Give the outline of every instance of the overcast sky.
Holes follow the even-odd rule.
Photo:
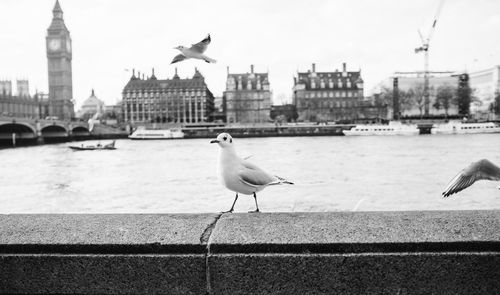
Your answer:
[[[414,48],[420,45],[417,29],[427,35],[441,0],[402,1],[398,0],[327,0],[323,1],[285,0],[218,1],[112,0],[60,0],[65,22],[70,31],[73,42],[73,96],[79,106],[89,95],[93,87],[97,96],[109,105],[121,98],[121,91],[131,75],[126,69],[134,68],[149,75],[153,66],[158,79],[171,78],[176,66],[181,77],[191,77],[196,66],[201,71],[214,95],[221,96],[225,86],[227,65],[232,73],[245,73],[254,63],[256,72],[269,72],[274,104],[292,99],[293,75],[298,71],[307,71],[315,62],[317,71],[333,71],[346,62],[349,71],[361,69],[367,96],[376,85],[395,71],[408,71],[423,70],[423,55],[414,53]],[[500,64],[500,0],[447,0],[444,4],[431,42],[430,70],[474,71]],[[0,0],[0,7],[0,79],[28,78],[30,82],[30,91],[47,91],[48,85],[45,43],[46,30],[50,24],[55,0]],[[172,47],[195,43],[204,38],[210,32],[213,40],[205,54],[219,61],[215,65],[191,60],[170,66],[170,61],[178,52]]]

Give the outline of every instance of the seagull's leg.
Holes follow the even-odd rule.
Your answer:
[[[259,213],[260,211],[258,207],[257,201],[257,197],[255,191],[253,194],[256,206],[256,210],[250,211],[248,212],[251,213]]]
[[[238,198],[238,193],[236,193],[236,196],[232,205],[230,209],[231,210],[220,212],[224,214],[225,213],[232,213],[234,209],[234,206]]]

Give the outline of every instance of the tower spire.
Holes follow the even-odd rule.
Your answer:
[[[61,18],[62,20],[63,12],[60,5],[58,0],[56,0],[56,2],[52,11],[53,13],[54,18]]]

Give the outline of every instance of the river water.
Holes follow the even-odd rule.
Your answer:
[[[265,170],[293,181],[295,185],[270,186],[258,194],[260,211],[326,211],[433,210],[500,209],[500,191],[496,188],[500,183],[481,181],[456,195],[446,199],[441,197],[441,191],[459,171],[473,161],[486,158],[500,165],[500,134],[480,134],[476,135],[422,135],[418,136],[314,137],[236,138],[234,142],[237,152]],[[0,150],[0,213],[147,213],[216,212],[229,209],[235,196],[218,182],[216,174],[218,147],[207,139],[186,139],[169,141],[141,141],[117,140],[115,151],[72,151],[67,143]],[[254,210],[253,197],[241,195],[234,211]]]

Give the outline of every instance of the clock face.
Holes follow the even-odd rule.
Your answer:
[[[58,50],[60,48],[61,44],[60,40],[56,39],[53,39],[49,41],[49,49],[53,51]]]
[[[69,39],[67,39],[66,42],[66,50],[69,52],[71,52],[71,43]]]

